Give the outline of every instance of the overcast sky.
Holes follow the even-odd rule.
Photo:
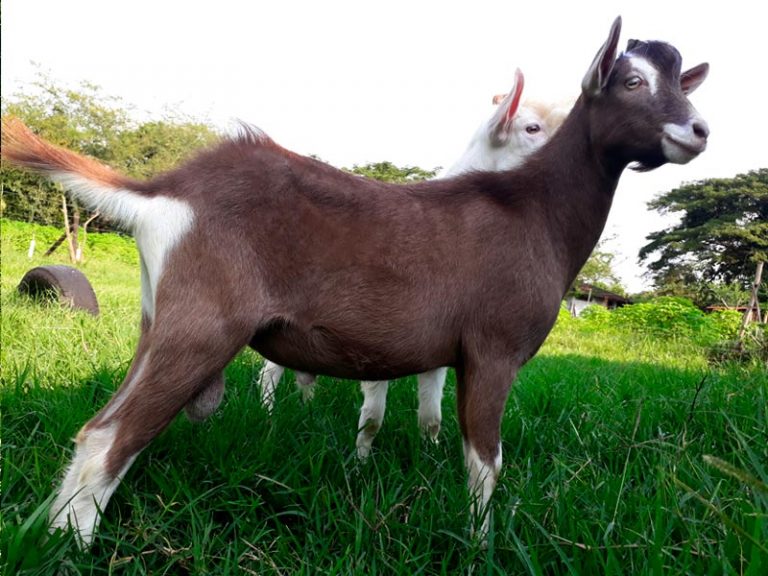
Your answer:
[[[626,287],[633,291],[643,288],[636,256],[647,234],[671,222],[646,209],[649,199],[684,182],[713,177],[728,177],[768,165],[768,130],[765,26],[768,21],[767,2],[636,1],[530,2],[479,0],[300,1],[84,0],[3,0],[2,5],[2,97],[25,91],[40,69],[61,85],[75,87],[84,80],[99,85],[105,95],[117,96],[143,118],[160,116],[166,107],[210,121],[225,131],[239,118],[260,127],[282,145],[303,154],[315,154],[339,167],[385,160],[425,168],[446,167],[459,157],[479,123],[491,115],[491,95],[508,90],[517,66],[526,74],[526,95],[551,99],[576,96],[583,76],[617,15],[623,16],[622,48],[629,38],[666,40],[680,49],[685,69],[706,61],[711,65],[709,78],[690,99],[712,129],[708,151],[686,166],[668,165],[648,174],[624,173],[604,235],[615,237],[606,245],[619,256],[618,269]]]

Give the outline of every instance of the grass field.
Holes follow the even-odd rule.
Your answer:
[[[63,258],[26,260],[26,249],[32,228],[2,221],[2,336],[0,402],[2,418],[1,570],[3,574],[740,574],[768,574],[768,376],[762,364],[711,364],[704,348],[691,338],[657,338],[621,330],[596,330],[575,319],[560,321],[540,353],[524,368],[508,402],[503,427],[504,468],[493,501],[494,526],[486,549],[474,544],[468,536],[468,501],[451,374],[444,399],[444,422],[438,446],[423,442],[417,429],[415,380],[406,378],[391,387],[388,414],[369,461],[361,463],[353,455],[360,398],[357,383],[321,377],[315,400],[304,405],[290,382],[279,387],[275,412],[267,416],[253,382],[262,360],[249,350],[237,357],[226,371],[227,391],[221,409],[202,424],[191,424],[182,415],[141,454],[109,503],[92,549],[81,553],[70,534],[47,536],[46,519],[50,496],[70,456],[74,434],[116,390],[129,365],[138,335],[139,290],[136,252],[130,240],[97,237],[82,268],[94,286],[103,312],[98,318],[31,301],[15,292],[26,269]],[[34,228],[40,246],[58,232]]]

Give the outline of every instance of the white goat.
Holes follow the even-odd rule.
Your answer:
[[[440,178],[446,178],[472,171],[500,171],[512,169],[522,164],[525,158],[542,146],[558,128],[569,112],[572,103],[529,100],[519,104],[525,81],[522,73],[517,69],[512,90],[506,94],[494,96],[493,103],[496,107],[491,117],[479,126],[462,155],[451,167],[441,173]],[[356,443],[358,456],[364,459],[370,454],[372,443],[383,422],[389,381],[379,381],[361,381],[361,388],[364,398],[360,413]],[[442,367],[418,375],[419,410],[418,415],[420,429],[427,437],[436,443],[441,424],[441,402],[448,368]],[[269,411],[273,410],[275,389],[284,372],[284,367],[265,359],[259,378],[262,401]],[[295,371],[296,384],[305,402],[314,395],[315,376],[304,372]]]

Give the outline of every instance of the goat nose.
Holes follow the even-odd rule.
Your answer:
[[[698,119],[693,122],[692,129],[695,135],[702,140],[706,140],[708,137],[710,132],[707,123],[702,119]]]

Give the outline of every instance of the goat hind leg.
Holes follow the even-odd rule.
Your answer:
[[[89,546],[100,519],[99,511],[104,509],[125,473],[143,448],[164,429],[181,410],[221,375],[223,368],[239,349],[238,342],[231,340],[227,343],[218,342],[217,349],[197,343],[192,345],[181,337],[176,339],[177,344],[149,341],[149,336],[145,335],[145,349],[118,391],[101,411],[85,425],[77,435],[75,453],[65,475],[51,510],[51,529],[71,527],[76,531],[82,544]],[[221,334],[203,334],[197,333],[212,342]]]

